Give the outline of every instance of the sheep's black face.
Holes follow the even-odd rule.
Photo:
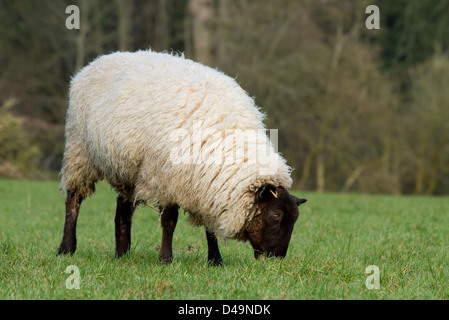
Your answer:
[[[285,257],[287,251],[294,225],[298,217],[298,206],[306,202],[308,200],[297,198],[291,195],[283,188],[266,185],[259,190],[256,194],[256,206],[259,213],[245,226],[244,237],[249,240],[254,249],[254,253],[256,258],[263,254],[268,256]]]

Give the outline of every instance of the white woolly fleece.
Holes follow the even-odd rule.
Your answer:
[[[291,185],[290,168],[279,154],[275,152],[264,130],[263,120],[264,116],[255,105],[253,99],[231,78],[218,71],[179,56],[149,51],[140,51],[135,53],[119,52],[99,57],[83,69],[72,79],[66,125],[66,144],[61,175],[61,191],[75,190],[85,196],[93,194],[96,181],[105,178],[115,190],[132,201],[151,201],[163,206],[177,204],[189,213],[189,220],[196,225],[203,225],[218,236],[229,238],[240,238],[245,222],[251,220],[254,213],[255,192],[263,185],[270,184],[288,189]]]

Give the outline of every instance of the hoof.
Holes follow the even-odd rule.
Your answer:
[[[58,247],[57,255],[73,255],[76,249],[76,247],[71,247],[61,244],[59,248]]]
[[[173,258],[172,256],[166,257],[159,256],[158,260],[158,264],[161,265],[169,265],[173,262]]]
[[[207,264],[212,267],[219,266],[223,266],[223,261],[220,257],[220,259],[216,259],[208,260]]]

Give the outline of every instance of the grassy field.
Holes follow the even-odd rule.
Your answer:
[[[297,194],[310,200],[300,209],[300,217],[294,230],[287,257],[283,260],[262,258],[256,261],[249,243],[219,240],[224,263],[224,267],[206,267],[207,247],[205,240],[201,241],[204,229],[191,226],[186,221],[186,216],[181,213],[174,239],[174,263],[168,266],[157,264],[158,246],[161,240],[161,230],[158,223],[158,214],[147,207],[139,207],[134,216],[131,253],[118,261],[114,256],[114,233],[115,195],[108,185],[101,183],[97,185],[97,193],[82,204],[77,230],[79,250],[72,256],[56,257],[56,251],[62,236],[65,197],[59,193],[58,183],[0,180],[0,299],[416,299],[449,299],[449,197],[426,197],[307,193]],[[364,273],[369,265],[378,266],[380,278],[379,289],[368,289],[365,283],[370,274]],[[67,267],[75,264],[79,271],[80,289],[68,289],[65,284],[74,274],[65,272]],[[199,243],[197,252],[188,246]]]

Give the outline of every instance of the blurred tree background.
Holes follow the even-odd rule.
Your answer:
[[[64,126],[69,81],[74,73],[99,55],[119,50],[135,51],[148,49],[185,52],[185,56],[220,70],[235,78],[267,113],[267,127],[279,129],[279,149],[293,168],[294,187],[302,190],[358,192],[402,194],[449,194],[449,0],[372,0],[101,0],[0,0],[0,177],[27,178],[56,178],[60,167],[64,145]],[[380,29],[367,30],[365,8],[372,3],[380,8]],[[65,25],[67,5],[76,4],[80,10],[80,29],[68,30]]]

